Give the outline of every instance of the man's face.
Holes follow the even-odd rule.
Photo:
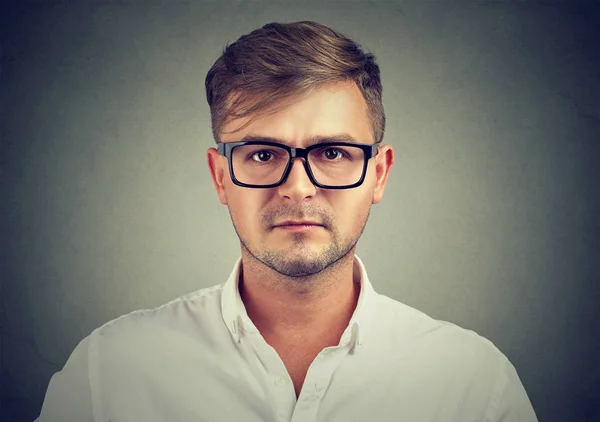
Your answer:
[[[238,187],[231,180],[226,159],[213,148],[208,151],[208,164],[221,202],[228,207],[234,227],[244,248],[259,261],[281,274],[291,277],[308,276],[322,271],[352,251],[361,235],[367,221],[371,205],[381,200],[389,170],[393,162],[393,151],[390,145],[381,146],[378,156],[369,161],[364,183],[359,187],[340,190],[323,189],[315,187],[309,179],[301,159],[295,159],[287,180],[280,187],[261,189]],[[308,147],[307,140],[317,137],[351,136],[357,143],[372,144],[373,138],[364,98],[356,85],[352,83],[336,83],[315,90],[291,105],[275,113],[259,116],[239,132],[227,133],[241,126],[247,120],[234,120],[225,125],[222,142],[236,142],[248,136],[276,138],[293,147]],[[276,225],[289,220],[307,220],[321,225],[306,230],[290,230]]]

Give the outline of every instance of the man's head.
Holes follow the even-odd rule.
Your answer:
[[[214,140],[219,142],[224,126],[229,119],[262,114],[295,101],[299,97],[323,85],[341,81],[351,81],[355,83],[364,97],[372,127],[374,142],[382,142],[385,128],[385,116],[382,100],[382,88],[379,68],[373,55],[365,53],[355,42],[324,25],[314,22],[303,21],[287,24],[271,23],[240,37],[237,41],[227,46],[222,54],[208,72],[205,82],[207,100],[210,107]]]
[[[324,270],[353,251],[367,221],[371,205],[381,200],[393,158],[393,149],[388,145],[381,145],[385,123],[381,97],[379,70],[372,55],[366,54],[352,41],[324,26],[313,22],[300,22],[291,24],[269,24],[240,38],[226,49],[206,76],[207,99],[210,106],[215,140],[223,145],[220,155],[213,147],[208,150],[208,164],[221,202],[227,205],[244,252],[281,274],[291,277],[309,276]],[[284,147],[247,145],[233,146],[233,142],[248,141],[268,141],[294,148],[306,148],[322,141],[346,141],[350,146],[315,147],[290,161],[294,153]],[[309,221],[320,225],[309,229],[291,229],[278,226],[287,221]],[[267,184],[265,188],[246,187]],[[335,188],[353,186],[347,190]],[[359,149],[351,144],[362,144]]]

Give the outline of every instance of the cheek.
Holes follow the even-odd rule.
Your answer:
[[[261,208],[260,195],[256,195],[251,192],[247,192],[249,189],[234,187],[227,190],[227,199],[230,212],[238,230],[246,232],[250,230],[256,230],[260,228],[261,219],[260,218],[261,214],[260,213]]]
[[[339,229],[344,230],[352,230],[359,226],[362,227],[363,221],[367,216],[370,208],[372,194],[369,189],[362,190],[355,192],[342,200],[337,203],[335,207],[335,216]]]

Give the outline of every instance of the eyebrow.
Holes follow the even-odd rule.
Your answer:
[[[318,144],[333,142],[337,142],[358,143],[356,139],[349,134],[343,133],[327,136],[313,136],[305,140],[307,146]],[[254,135],[250,134],[242,138],[240,141],[272,142],[281,144],[288,145],[287,141],[285,139],[273,137],[266,136]]]

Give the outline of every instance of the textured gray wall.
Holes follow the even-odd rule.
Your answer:
[[[2,400],[3,421],[30,421],[37,416],[51,375],[60,369],[77,343],[99,325],[135,309],[155,306],[193,290],[224,282],[240,252],[226,209],[219,204],[206,166],[205,153],[212,141],[203,88],[203,77],[226,43],[269,21],[317,20],[355,38],[377,55],[384,79],[384,98],[389,124],[384,142],[394,144],[397,156],[384,201],[375,207],[358,251],[377,290],[434,316],[474,330],[493,341],[516,366],[541,421],[600,420],[594,400],[599,400],[599,246],[600,87],[599,4],[511,2],[344,2],[295,5],[284,2],[189,3],[107,2],[35,2],[3,14],[2,104],[3,110],[1,164],[3,188],[1,320]]]

